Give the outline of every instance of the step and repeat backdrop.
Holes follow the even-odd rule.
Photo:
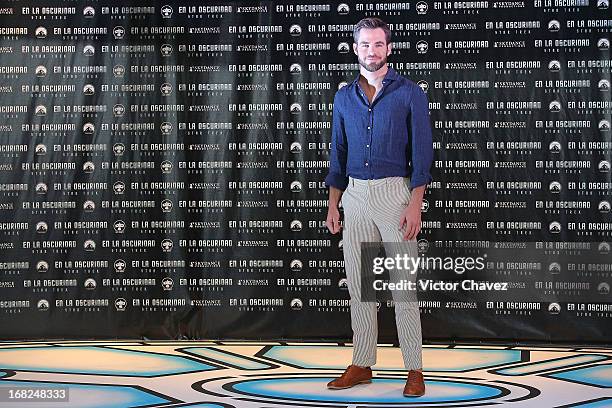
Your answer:
[[[3,339],[76,338],[138,338],[157,339],[210,338],[350,340],[351,336],[349,306],[340,235],[330,235],[325,226],[328,192],[323,183],[328,169],[334,93],[358,75],[357,57],[352,51],[352,26],[364,16],[378,16],[389,23],[394,37],[390,66],[425,90],[430,107],[435,159],[423,206],[419,250],[446,257],[482,256],[486,269],[479,271],[421,271],[424,279],[467,278],[506,283],[507,290],[423,290],[421,308],[424,339],[495,339],[608,342],[612,334],[610,193],[611,113],[610,69],[611,11],[608,0],[524,0],[383,2],[251,2],[152,1],[148,2],[13,0],[0,5],[0,334]],[[396,340],[392,301],[379,301],[380,341]]]

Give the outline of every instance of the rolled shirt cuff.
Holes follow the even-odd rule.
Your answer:
[[[427,185],[432,179],[432,176],[429,174],[420,174],[416,175],[412,174],[410,178],[410,189],[414,189],[415,188],[423,185]]]
[[[325,184],[328,189],[331,185],[332,186],[339,189],[344,191],[347,187],[349,182],[349,178],[335,173],[329,173],[326,178],[325,180]]]

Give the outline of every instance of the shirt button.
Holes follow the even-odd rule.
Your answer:
[[[371,127],[369,125],[367,129],[371,129]]]
[[[372,111],[371,107],[370,109],[368,109],[370,113]]]
[[[365,166],[368,166],[368,162],[367,163],[366,161]]]
[[[371,146],[368,144],[365,146],[369,148]]]

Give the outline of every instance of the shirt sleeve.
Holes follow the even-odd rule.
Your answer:
[[[346,168],[348,147],[345,129],[344,128],[344,119],[341,114],[340,103],[341,99],[340,90],[338,90],[335,95],[333,104],[332,121],[331,147],[330,152],[330,161],[329,172],[325,180],[326,188],[332,186],[344,191],[348,185],[349,180],[346,174]]]
[[[414,85],[411,97],[410,106],[411,112],[409,125],[412,137],[412,173],[410,179],[410,189],[427,184],[432,180],[430,170],[433,160],[433,149],[432,132],[429,113],[428,100],[427,96],[420,86]]]

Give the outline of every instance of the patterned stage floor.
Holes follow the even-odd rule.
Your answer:
[[[500,406],[546,408],[551,407],[571,407],[594,408],[612,407],[612,348],[513,347],[482,345],[425,345],[423,355],[427,393],[420,398],[402,397],[405,375],[399,348],[380,344],[372,383],[359,385],[349,390],[327,390],[325,384],[343,371],[351,359],[351,347],[329,343],[215,342],[122,341],[106,342],[0,343],[0,407],[92,407],[117,408],[121,407],[266,408],[295,407],[463,407]],[[63,389],[68,391],[68,401],[61,402],[16,400],[10,396],[42,396],[38,389],[58,389],[55,396]]]

